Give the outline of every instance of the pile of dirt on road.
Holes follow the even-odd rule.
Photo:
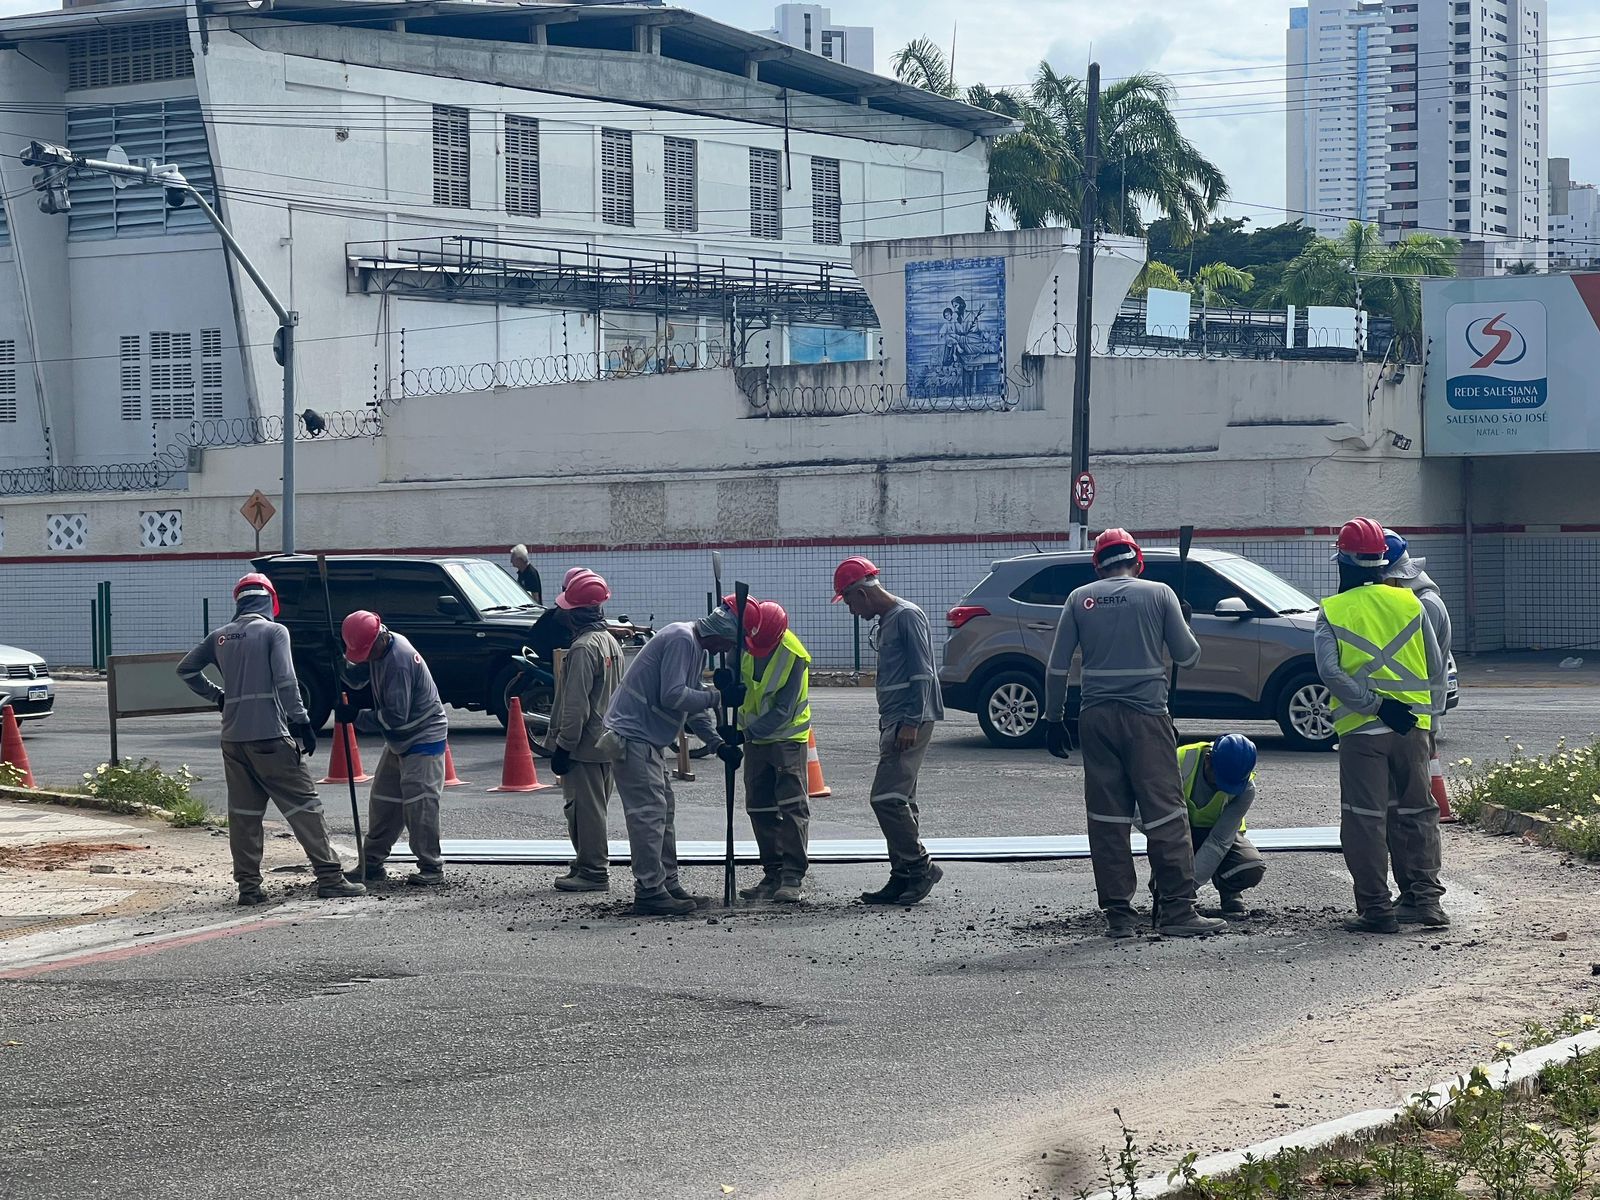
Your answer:
[[[116,842],[77,842],[69,841],[42,844],[0,847],[0,868],[42,871],[52,871],[76,865],[88,859],[104,855],[149,850],[148,846]]]

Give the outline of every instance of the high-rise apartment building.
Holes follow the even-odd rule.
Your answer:
[[[1549,190],[1547,200],[1548,260],[1551,270],[1584,269],[1600,266],[1600,192],[1593,184],[1572,182],[1569,158],[1551,158],[1549,162]]]
[[[849,66],[868,71],[874,70],[874,30],[870,27],[844,26],[834,25],[830,8],[813,4],[785,3],[776,7],[773,28],[761,32],[782,42]]]
[[[1336,233],[1352,218],[1378,223],[1390,239],[1425,231],[1453,236],[1465,243],[1460,269],[1467,274],[1495,273],[1518,261],[1544,262],[1547,0],[1313,0],[1292,10],[1288,38],[1287,207],[1323,233]]]

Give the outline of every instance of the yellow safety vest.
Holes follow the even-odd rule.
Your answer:
[[[762,741],[768,743],[787,741],[807,742],[811,725],[809,703],[809,672],[810,656],[803,644],[792,631],[786,631],[781,643],[768,660],[766,668],[759,680],[755,675],[755,657],[747,654],[742,657],[742,679],[747,690],[746,699],[740,710],[740,725],[746,728],[770,708],[769,697],[775,696],[781,691],[796,668],[802,672],[797,709],[791,722]]]
[[[1196,789],[1207,790],[1202,773],[1204,753],[1214,743],[1196,743],[1180,747],[1177,753],[1190,825],[1197,828],[1211,828],[1215,826],[1231,796],[1219,790],[1211,789],[1211,794],[1203,805],[1197,802]],[[1240,833],[1246,829],[1241,821]],[[1254,779],[1253,771],[1250,778]]]
[[[1431,729],[1431,694],[1423,629],[1424,615],[1420,601],[1411,590],[1378,585],[1359,587],[1322,600],[1322,610],[1338,642],[1340,666],[1355,680],[1368,682],[1381,696],[1391,697],[1411,707],[1421,729]],[[1331,705],[1335,729],[1341,736],[1379,721],[1379,717],[1355,712],[1333,695]]]

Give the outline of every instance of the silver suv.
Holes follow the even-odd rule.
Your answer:
[[[1181,672],[1171,707],[1175,718],[1277,721],[1291,747],[1308,750],[1330,749],[1335,741],[1327,689],[1318,678],[1312,650],[1317,603],[1265,567],[1231,553],[1198,548],[1190,552],[1185,593],[1194,611],[1193,628],[1204,650],[1197,668]],[[1062,608],[1070,591],[1096,579],[1089,551],[1035,554],[994,562],[988,575],[946,616],[950,629],[939,678],[946,707],[976,713],[989,742],[1001,748],[1041,745],[1044,672]],[[1178,588],[1180,565],[1176,549],[1146,549],[1145,577]],[[1075,712],[1078,682],[1075,670],[1069,695],[1069,712]]]

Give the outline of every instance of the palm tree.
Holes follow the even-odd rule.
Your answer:
[[[1506,269],[1506,274],[1520,276],[1532,275],[1540,273],[1538,266],[1534,263],[1526,260],[1520,260],[1510,264]]]
[[[1022,129],[996,140],[991,151],[990,205],[1023,228],[1082,223],[1082,176],[1088,96],[1084,81],[1041,63],[1026,95],[997,91],[978,83],[960,92],[942,50],[926,38],[911,42],[891,59],[897,79],[1017,119]],[[1171,108],[1177,92],[1165,77],[1145,72],[1116,81],[1102,91],[1100,103],[1100,152],[1096,211],[1088,216],[1104,229],[1140,236],[1146,231],[1146,212],[1158,213],[1172,225],[1175,245],[1194,235],[1230,192],[1220,171],[1181,134]]]
[[[1129,297],[1137,298],[1145,296],[1150,289],[1185,292],[1193,293],[1193,285],[1188,281],[1183,279],[1173,267],[1163,261],[1151,259],[1146,262],[1129,290]]]
[[[1223,262],[1213,262],[1201,268],[1196,277],[1200,294],[1200,330],[1202,355],[1206,350],[1207,308],[1215,300],[1226,306],[1232,303],[1223,291],[1248,292],[1254,285],[1254,276],[1249,272]]]

